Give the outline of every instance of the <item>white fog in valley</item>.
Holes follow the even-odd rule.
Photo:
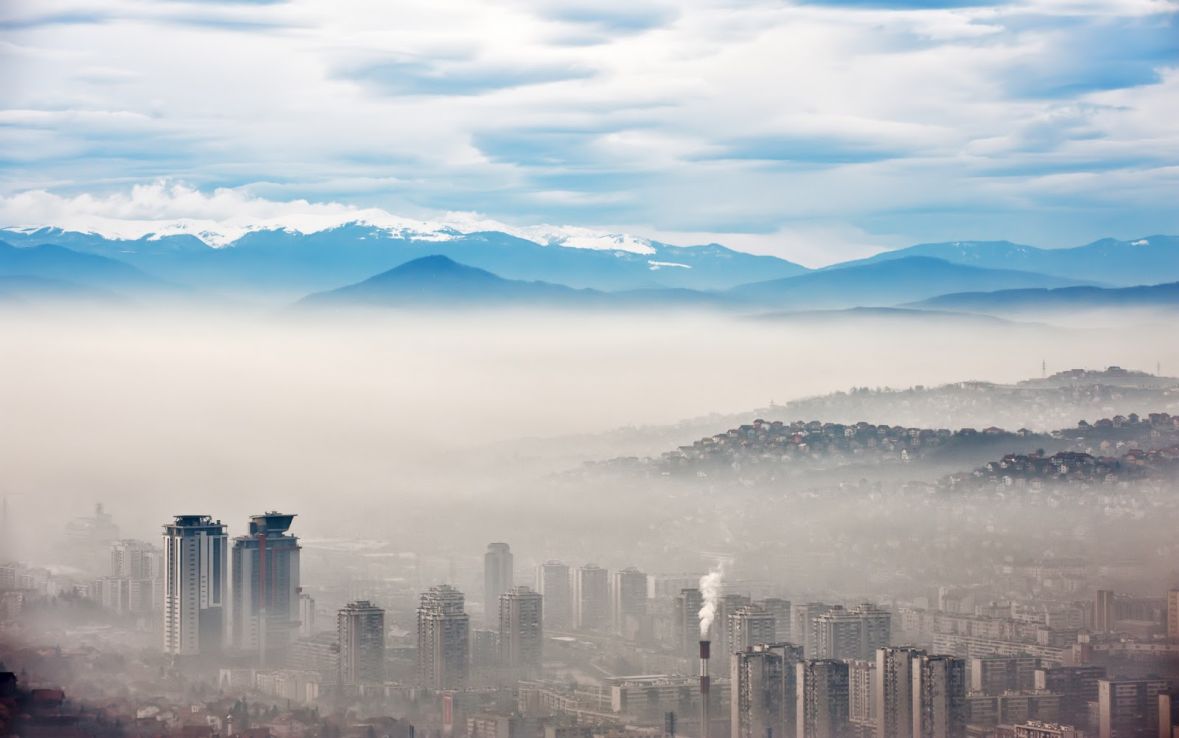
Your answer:
[[[905,387],[975,380],[1014,382],[1073,367],[1179,368],[1179,345],[1159,338],[1164,318],[1122,315],[1078,325],[901,318],[779,320],[679,314],[509,313],[234,313],[210,311],[6,311],[0,317],[4,347],[0,386],[0,451],[11,515],[21,523],[23,549],[48,547],[64,519],[87,513],[98,500],[120,521],[124,534],[154,539],[161,523],[175,513],[208,513],[232,522],[272,507],[298,512],[303,537],[359,536],[446,548],[415,524],[442,515],[454,535],[527,540],[591,496],[609,500],[611,483],[582,480],[575,489],[552,485],[553,476],[617,456],[654,456],[754,418],[757,408],[855,387]],[[955,416],[953,427],[999,422],[981,413]],[[862,418],[782,417],[786,420],[854,421]],[[1031,416],[1021,424],[1036,430],[1053,430]],[[907,422],[905,418],[863,417],[877,423]],[[938,428],[941,418],[913,418]]]

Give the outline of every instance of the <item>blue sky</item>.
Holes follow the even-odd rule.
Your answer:
[[[1179,3],[1173,0],[1039,0],[976,4],[960,0],[742,0],[524,0],[147,2],[143,0],[9,0],[0,11],[0,226],[69,218],[71,210],[102,211],[107,217],[234,217],[260,208],[276,218],[290,199],[371,208],[422,218],[463,210],[513,224],[571,224],[692,244],[711,241],[819,264],[920,241],[999,237],[1046,246],[1075,245],[1104,236],[1133,237],[1179,229]]]

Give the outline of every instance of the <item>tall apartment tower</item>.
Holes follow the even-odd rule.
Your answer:
[[[464,612],[464,595],[449,585],[439,585],[422,594],[417,612],[418,640],[418,662],[419,678],[423,686],[438,690],[462,689],[466,685],[469,673],[469,616]]]
[[[489,543],[484,558],[484,597],[485,619],[489,624],[496,622],[497,616],[499,597],[514,586],[514,558],[509,545],[501,542]]]
[[[576,570],[574,581],[573,603],[574,607],[574,626],[579,630],[606,630],[610,623],[610,609],[609,582],[607,570],[593,564],[588,564]]]
[[[166,653],[176,656],[192,656],[217,654],[225,641],[226,609],[228,598],[228,548],[225,525],[205,515],[178,515],[172,523],[164,525],[163,545],[164,551],[164,569],[163,648]]]
[[[849,668],[845,662],[830,660],[809,660],[796,664],[796,737],[801,738],[847,738],[850,734],[849,709]]]
[[[848,611],[838,606],[816,617],[813,623],[815,635],[816,657],[826,659],[873,659],[876,649],[888,646],[891,636],[891,614],[867,602]]]
[[[814,658],[817,652],[817,632],[815,626],[816,619],[823,614],[834,609],[834,606],[819,602],[812,602],[808,603],[793,603],[791,614],[791,633],[792,641],[802,645],[808,658]]]
[[[1101,679],[1098,683],[1098,738],[1155,738],[1159,733],[1159,695],[1167,693],[1168,685],[1167,679]]]
[[[746,650],[731,655],[730,710],[731,738],[795,738],[796,724],[796,664],[803,660],[801,647],[786,643],[756,645]]]
[[[776,635],[776,619],[772,614],[758,607],[750,605],[728,613],[726,624],[728,651],[733,652],[740,652],[759,644],[773,643]]]
[[[613,572],[611,579],[611,598],[612,622],[614,633],[633,641],[638,635],[647,612],[648,575],[633,566]]]
[[[792,603],[788,600],[777,598],[767,598],[755,603],[775,617],[775,635],[773,642],[779,643],[792,642],[791,623],[791,613]]]
[[[925,654],[922,650],[910,647],[886,647],[876,650],[875,686],[876,714],[877,723],[876,738],[913,738],[913,660]]]
[[[853,660],[848,662],[849,668],[849,719],[854,726],[859,726],[874,733],[876,724],[875,677],[876,664],[874,660]]]
[[[337,633],[339,649],[339,681],[341,686],[352,688],[365,684],[384,682],[385,631],[384,626],[384,610],[367,601],[362,600],[348,604],[337,612]]]
[[[1116,619],[1115,593],[1111,590],[1097,590],[1095,598],[1094,623],[1094,630],[1099,633],[1113,632]]]
[[[498,640],[499,660],[502,665],[523,675],[538,675],[542,664],[543,642],[543,608],[542,595],[525,586],[519,586],[501,595],[499,602],[499,635]]]
[[[544,624],[547,629],[564,630],[572,627],[572,591],[569,566],[559,561],[550,560],[541,565],[537,571],[537,590],[544,598]]]
[[[299,619],[300,548],[298,538],[287,533],[296,515],[271,512],[251,517],[247,535],[234,538],[231,561],[233,582],[230,632],[234,646],[240,650],[257,654],[262,663],[281,662],[298,632]]]
[[[155,569],[157,549],[147,542],[131,539],[121,539],[111,544],[110,552],[111,566],[109,576],[130,579],[155,579],[158,573]]]
[[[913,738],[965,738],[967,677],[966,665],[963,659],[942,655],[920,655],[912,661]]]
[[[700,638],[699,627],[699,612],[703,604],[703,596],[700,590],[695,588],[683,588],[675,600],[675,613],[674,632],[677,648],[681,657],[693,660],[697,658]]]
[[[1179,640],[1179,589],[1171,589],[1167,595],[1167,637],[1175,640]]]

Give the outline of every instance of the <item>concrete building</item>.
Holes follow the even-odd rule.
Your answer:
[[[775,634],[773,642],[778,643],[793,643],[791,628],[791,615],[792,605],[791,601],[779,598],[767,598],[755,603],[775,617]]]
[[[847,663],[830,660],[808,660],[796,664],[796,737],[801,738],[848,738],[851,731],[849,719],[849,671]]]
[[[815,621],[818,617],[835,608],[835,606],[819,602],[812,602],[808,603],[793,603],[791,614],[791,636],[793,641],[803,646],[807,658],[814,658],[817,653],[817,632],[815,626]]]
[[[966,663],[961,659],[944,655],[921,655],[914,658],[912,664],[913,738],[965,738],[966,716],[965,700],[967,688]]]
[[[1085,738],[1085,734],[1074,726],[1042,721],[1029,721],[1024,723],[1013,726],[1014,738]]]
[[[913,663],[916,658],[925,655],[924,651],[910,647],[889,647],[878,649],[876,653],[875,685],[874,690],[877,725],[876,738],[913,738]]]
[[[310,637],[317,633],[316,616],[316,604],[315,599],[308,594],[300,592],[299,597],[299,607],[298,611],[299,629],[299,636],[302,638]]]
[[[484,559],[484,606],[485,620],[489,625],[495,623],[498,618],[498,605],[500,596],[515,586],[514,577],[514,558],[508,543],[494,542],[488,544]]]
[[[647,598],[648,576],[633,566],[614,572],[611,577],[611,617],[613,629],[616,634],[630,640],[636,640],[644,628],[644,622],[647,612]]]
[[[518,586],[501,595],[499,602],[499,632],[498,639],[500,665],[516,672],[521,676],[539,675],[542,663],[543,645],[543,617],[542,596],[528,587]]]
[[[465,611],[463,594],[449,585],[439,585],[422,594],[417,612],[418,644],[418,667],[420,683],[425,687],[440,690],[456,690],[466,687],[469,674],[469,617]]]
[[[110,553],[111,566],[110,577],[138,580],[162,578],[162,551],[148,542],[131,539],[122,539],[111,544]]]
[[[700,639],[699,611],[703,605],[703,596],[699,589],[693,588],[686,588],[681,590],[675,601],[674,611],[675,619],[673,628],[677,649],[681,656],[694,661],[698,656],[698,643]]]
[[[875,676],[876,664],[874,660],[852,660],[848,662],[849,668],[849,719],[853,726],[861,726],[874,735],[876,724]]]
[[[730,656],[730,738],[794,738],[796,734],[796,666],[802,659],[802,649],[794,644],[779,643],[756,645]]]
[[[365,684],[380,683],[384,681],[384,663],[385,647],[384,610],[367,601],[362,600],[348,604],[337,612],[337,631],[339,678],[341,686],[352,688]]]
[[[607,570],[593,564],[588,564],[576,570],[574,580],[573,604],[574,608],[574,627],[579,630],[605,631],[610,625],[610,611],[609,580]]]
[[[1034,675],[1034,690],[1060,694],[1060,722],[1073,725],[1088,724],[1088,704],[1097,702],[1099,691],[1099,682],[1107,676],[1105,666],[1086,666],[1054,667],[1037,669]]]
[[[164,526],[163,544],[164,554],[163,651],[169,655],[186,657],[219,654],[225,642],[229,582],[228,549],[225,525],[205,515],[179,515],[173,522]]]
[[[970,726],[989,727],[1001,725],[1011,725],[1032,720],[1055,723],[1061,720],[1061,696],[1056,693],[1029,691],[1027,692],[1010,692],[998,695],[989,695],[978,693],[971,693],[966,696],[966,721]]]
[[[1156,738],[1159,731],[1159,694],[1167,692],[1169,684],[1163,679],[1114,680],[1101,678],[1098,683],[1098,695],[1097,702],[1099,738]]]
[[[1099,633],[1108,633],[1113,631],[1116,620],[1116,610],[1115,593],[1111,590],[1097,590],[1095,597],[1094,622],[1094,630]]]
[[[1159,693],[1158,698],[1158,738],[1179,738],[1179,688]]]
[[[237,649],[257,655],[261,663],[281,663],[298,632],[299,617],[300,549],[298,538],[288,533],[295,515],[271,512],[260,515],[251,516],[247,535],[234,538],[232,553],[232,586],[230,632],[233,644]]]
[[[728,651],[738,653],[760,644],[773,643],[776,632],[776,622],[773,614],[753,605],[739,608],[727,615],[726,622]]]
[[[572,627],[573,617],[570,572],[568,565],[558,561],[548,561],[538,567],[536,589],[544,597],[544,626],[550,630],[566,630]]]
[[[873,659],[876,649],[888,646],[891,638],[891,614],[867,602],[850,610],[837,606],[815,617],[813,623],[816,657],[827,659]]]
[[[1179,589],[1173,589],[1168,592],[1167,597],[1167,637],[1175,640],[1179,640]]]
[[[969,663],[969,691],[990,695],[998,695],[1010,691],[1027,691],[1035,688],[1035,671],[1041,667],[1040,659],[1033,656],[988,656],[972,658]]]

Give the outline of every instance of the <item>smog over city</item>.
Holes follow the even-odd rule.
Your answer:
[[[698,1],[327,2],[323,0],[15,0],[0,8],[0,681],[0,736],[59,738],[1179,738],[1179,234],[1179,51],[1175,2]]]

